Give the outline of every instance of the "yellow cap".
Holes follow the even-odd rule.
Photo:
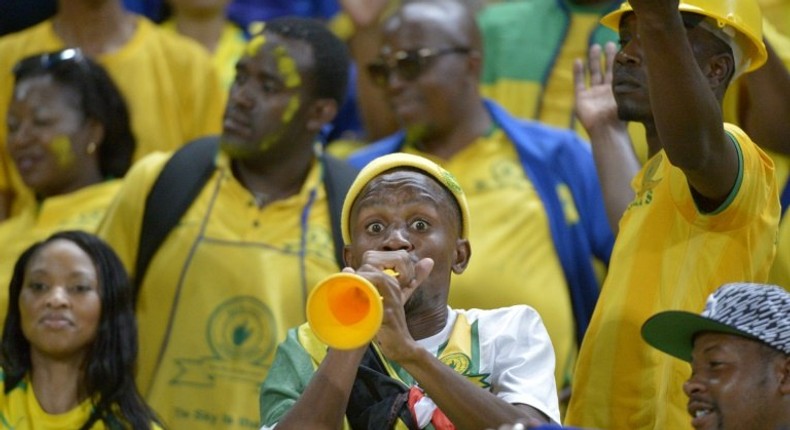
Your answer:
[[[462,230],[461,237],[467,239],[469,235],[469,211],[467,201],[464,193],[454,176],[437,164],[423,157],[405,153],[393,153],[376,158],[361,170],[352,184],[346,196],[342,210],[341,219],[341,227],[343,239],[346,245],[351,243],[350,228],[350,214],[351,208],[359,194],[370,181],[381,174],[394,169],[403,168],[412,168],[422,171],[436,180],[448,190],[455,199],[460,209],[461,215]]]
[[[734,42],[743,53],[742,64],[735,66],[746,72],[752,71],[764,64],[767,58],[767,52],[762,39],[762,13],[756,0],[680,0],[679,11],[698,14],[714,19],[719,29],[723,29],[728,26],[735,29]],[[603,25],[619,32],[620,19],[625,13],[632,12],[632,8],[628,2],[623,2],[618,9],[608,14],[600,20]]]

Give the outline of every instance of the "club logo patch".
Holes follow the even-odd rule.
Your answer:
[[[220,378],[229,378],[245,380],[258,386],[264,378],[268,367],[263,365],[267,357],[272,354],[276,346],[275,323],[272,312],[260,301],[254,297],[242,296],[227,300],[218,306],[208,320],[206,330],[206,340],[213,356],[194,359],[190,358],[176,359],[179,371],[171,383],[213,386],[214,380]]]

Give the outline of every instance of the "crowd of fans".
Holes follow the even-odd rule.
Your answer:
[[[155,428],[178,429],[363,428],[508,429],[568,427],[607,429],[790,429],[790,223],[784,221],[790,191],[790,0],[122,0],[27,0],[0,4],[0,223],[0,306],[2,313],[0,422],[13,428]],[[354,350],[326,346],[306,321],[307,297],[322,280],[340,271],[358,275],[380,294],[384,313],[376,337]]]

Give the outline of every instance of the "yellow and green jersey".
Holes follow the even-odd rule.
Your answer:
[[[773,162],[739,128],[725,123],[725,128],[738,149],[740,164],[738,180],[726,202],[714,213],[701,213],[696,206],[683,171],[671,164],[663,150],[653,156],[632,181],[635,197],[622,218],[609,269],[596,309],[581,348],[574,378],[573,391],[565,425],[607,429],[687,429],[690,425],[682,384],[690,375],[689,365],[651,347],[640,338],[641,325],[651,316],[665,310],[682,310],[697,313],[703,309],[708,295],[726,282],[765,282],[773,260],[779,215],[779,207]]]
[[[71,430],[80,429],[88,420],[94,409],[90,399],[85,400],[69,411],[58,414],[50,414],[43,409],[36,397],[28,375],[8,392],[0,388],[0,428],[4,429],[25,430]],[[93,430],[104,430],[108,428],[102,420],[89,427]],[[4,373],[0,370],[0,382],[5,379]],[[160,426],[153,424],[152,429],[161,430]]]

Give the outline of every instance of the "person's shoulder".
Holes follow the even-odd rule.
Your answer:
[[[740,144],[744,144],[744,143],[753,145],[754,144],[750,137],[746,133],[745,131],[735,124],[724,122],[723,127],[726,133],[736,140]]]
[[[541,319],[536,310],[530,306],[525,304],[519,304],[504,307],[489,309],[480,309],[476,308],[464,309],[455,309],[455,311],[466,316],[467,320],[471,323],[475,321],[485,322],[521,319],[532,319],[536,318]]]
[[[142,181],[150,182],[160,174],[168,160],[173,156],[174,152],[155,151],[144,156],[133,164],[123,179],[124,183],[134,183],[138,184]]]
[[[522,130],[528,133],[533,140],[544,143],[552,143],[558,145],[568,145],[579,146],[579,148],[590,149],[589,144],[583,139],[573,130],[562,128],[528,119],[517,118],[513,118],[515,124]]]
[[[725,122],[723,126],[726,133],[734,142],[738,146],[743,157],[758,157],[767,161],[771,158],[751,139],[751,138],[746,132],[737,125]]]
[[[575,131],[556,127],[531,120],[514,118],[512,123],[516,133],[508,135],[515,144],[544,158],[567,158],[568,154],[592,159],[592,150],[590,144],[579,136]]]
[[[138,16],[137,19],[139,36],[147,46],[156,45],[170,62],[185,62],[191,64],[200,64],[205,63],[207,66],[211,66],[210,55],[200,44],[193,40],[176,32],[165,29],[158,26],[143,16]]]
[[[526,134],[518,137],[524,137],[541,142],[552,142],[580,144],[589,148],[589,144],[580,137],[575,131],[565,128],[561,128],[530,119],[520,118],[516,117],[506,109],[500,105],[494,100],[484,97],[483,101],[486,108],[496,123],[501,127],[507,131],[518,131]]]
[[[34,212],[34,208],[25,208],[20,212],[0,222],[0,243],[7,243],[7,240],[12,237],[17,237],[25,230],[31,227],[30,225],[35,218]]]
[[[17,32],[8,34],[0,37],[0,67],[10,71],[12,66],[19,60],[29,55],[40,52],[54,50],[54,45],[58,43],[52,39],[51,30],[52,25],[49,19],[33,26]]]
[[[26,390],[29,382],[27,375],[26,375],[19,380],[15,386],[10,389],[6,394],[5,385],[7,375],[4,368],[0,367],[0,398],[6,397],[11,394],[11,393],[20,389],[24,391]]]
[[[6,34],[0,37],[0,46],[4,47],[23,44],[31,40],[35,40],[40,38],[51,30],[52,24],[52,20],[46,20],[32,26],[13,33]]]

